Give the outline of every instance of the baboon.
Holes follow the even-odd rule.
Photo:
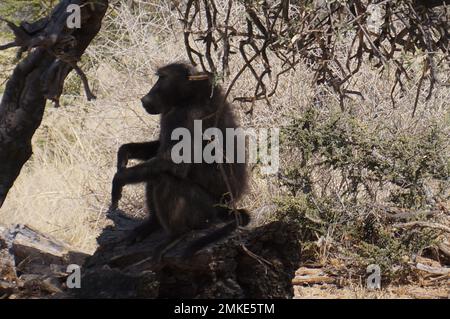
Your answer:
[[[205,228],[218,221],[226,221],[226,225],[207,235],[194,241],[185,251],[184,256],[188,257],[208,244],[225,236],[234,230],[238,225],[243,226],[249,224],[249,215],[244,209],[234,210],[231,205],[241,198],[246,189],[248,180],[246,164],[224,159],[224,164],[199,162],[175,163],[171,158],[172,147],[180,141],[172,140],[172,134],[176,128],[185,128],[194,136],[194,120],[202,120],[202,134],[206,129],[215,127],[223,133],[223,145],[227,145],[225,131],[227,127],[233,129],[238,127],[230,105],[224,99],[224,95],[220,87],[214,84],[211,74],[197,72],[194,67],[180,62],[164,66],[157,71],[158,80],[148,94],[142,98],[142,105],[149,114],[160,114],[160,134],[158,140],[145,143],[134,143],[122,145],[119,149],[117,159],[117,171],[113,180],[111,210],[115,210],[121,197],[122,187],[128,184],[146,182],[146,203],[151,216],[133,231],[127,240],[129,243],[141,240],[160,227],[164,229],[168,236],[167,241],[157,249],[154,258],[159,259],[165,251],[177,243],[189,230]],[[126,168],[129,159],[137,159],[145,162],[130,168]],[[207,143],[211,141],[202,141],[203,146]],[[225,146],[223,153],[227,154]]]

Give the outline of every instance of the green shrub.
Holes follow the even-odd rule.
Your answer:
[[[392,128],[392,123],[371,123],[350,112],[330,112],[311,108],[300,117],[294,117],[290,125],[282,129],[282,149],[289,150],[282,172],[282,186],[286,191],[286,195],[276,200],[278,207],[277,218],[287,219],[300,224],[304,246],[312,248],[319,238],[325,238],[331,243],[327,253],[343,256],[362,271],[370,264],[379,264],[386,280],[402,280],[410,276],[409,257],[420,254],[425,248],[433,246],[442,234],[434,229],[396,229],[384,212],[392,209],[412,211],[438,209],[435,203],[448,201],[450,194],[450,144],[447,131],[431,120],[428,126],[412,131]],[[308,249],[308,258],[313,251],[318,259],[323,258],[321,249]],[[414,218],[419,220],[425,217],[417,213]]]

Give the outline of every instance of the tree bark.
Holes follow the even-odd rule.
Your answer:
[[[299,236],[300,232],[297,225],[279,221],[270,223],[259,227],[241,229],[230,236],[212,244],[199,251],[192,257],[187,259],[182,257],[184,250],[194,239],[212,230],[193,231],[164,254],[160,262],[152,259],[155,250],[168,237],[162,230],[153,233],[141,243],[129,246],[116,239],[127,233],[139,223],[116,211],[109,216],[114,222],[114,226],[107,227],[98,239],[100,246],[93,256],[89,257],[82,268],[81,289],[75,289],[73,298],[198,298],[205,299],[221,298],[232,299],[248,298],[257,299],[280,298],[293,298],[292,280],[300,263],[301,251]]]
[[[108,0],[98,0],[94,2],[86,0],[61,0],[49,16],[34,23],[22,22],[18,27],[8,21],[8,25],[12,30],[16,38],[14,42],[0,47],[1,50],[16,46],[20,47],[20,52],[31,51],[17,66],[7,84],[0,107],[0,209],[9,191],[24,165],[32,155],[31,139],[41,123],[47,99],[58,102],[63,89],[64,81],[100,29],[102,20],[108,6]],[[81,8],[81,29],[71,29],[67,27],[67,19],[69,14],[66,7],[71,4],[78,4]],[[73,45],[68,52],[61,52],[61,48],[67,39],[73,40]]]
[[[49,235],[43,234],[25,225],[18,225],[8,228],[0,227],[0,298],[109,298],[265,298],[293,298],[292,280],[297,274],[297,281],[302,273],[296,271],[299,266],[301,254],[300,239],[301,234],[297,225],[280,221],[253,228],[240,229],[229,236],[202,249],[189,259],[181,257],[184,250],[191,242],[212,229],[193,231],[164,254],[160,261],[152,261],[153,252],[168,237],[163,231],[157,231],[140,243],[129,246],[117,239],[125,235],[140,222],[117,211],[109,215],[114,224],[106,228],[98,239],[100,246],[92,256],[72,250],[68,245]],[[68,270],[68,266],[76,264],[81,268],[80,289],[69,289],[66,282],[75,273]]]

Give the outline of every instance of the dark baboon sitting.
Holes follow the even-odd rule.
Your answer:
[[[162,227],[168,235],[168,242],[162,245],[156,252],[157,259],[172,244],[178,242],[189,230],[203,228],[219,220],[228,222],[225,226],[191,244],[186,251],[187,257],[208,244],[228,234],[239,225],[246,225],[250,221],[246,210],[238,210],[237,217],[231,208],[231,201],[238,201],[246,189],[247,183],[246,164],[236,162],[237,155],[234,148],[231,162],[223,157],[227,152],[227,140],[233,139],[236,146],[237,136],[227,137],[226,130],[238,128],[230,106],[224,99],[224,95],[219,87],[214,85],[210,75],[196,72],[194,68],[185,64],[170,64],[159,69],[157,73],[159,79],[152,89],[142,100],[143,106],[148,113],[161,115],[159,140],[146,143],[136,143],[121,145],[118,154],[118,170],[113,181],[111,209],[116,209],[120,198],[123,186],[127,184],[146,182],[146,196],[150,217],[132,233],[128,240],[132,241],[141,240],[158,228]],[[202,147],[215,140],[216,136],[208,141],[193,141],[199,127],[194,124],[195,119],[201,121],[201,134],[209,128],[217,128],[223,134],[223,151],[221,155],[224,163],[198,161],[191,157],[191,161],[175,162],[172,157],[172,147],[181,142],[171,139],[175,129],[182,128],[190,133],[189,147],[190,153],[194,155],[196,142]],[[129,159],[138,159],[146,162],[133,167],[125,168]]]

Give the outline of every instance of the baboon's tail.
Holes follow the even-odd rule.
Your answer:
[[[225,237],[235,230],[239,226],[246,226],[250,221],[250,216],[246,209],[237,209],[238,214],[234,214],[232,210],[227,208],[219,208],[219,218],[225,221],[229,222],[224,226],[207,235],[204,236],[196,240],[188,246],[183,254],[185,258],[192,256],[196,252],[211,243],[219,240]]]

